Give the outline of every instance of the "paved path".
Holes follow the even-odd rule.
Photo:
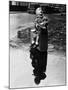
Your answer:
[[[31,60],[29,56],[29,48],[26,46],[22,46],[25,47],[21,49],[17,49],[10,47],[10,86],[13,88],[17,88],[28,87],[32,87],[45,86],[60,85],[65,85],[65,60],[66,60],[64,55],[60,52],[51,52],[48,54],[47,67],[47,72],[46,70],[47,78],[43,80],[42,80],[40,84],[38,85],[37,86],[34,82],[34,76],[32,74],[33,72],[32,71],[33,69],[31,65]]]

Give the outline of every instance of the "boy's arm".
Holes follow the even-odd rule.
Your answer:
[[[37,17],[34,22],[34,27],[37,29],[35,30],[39,29],[39,25]]]
[[[40,27],[44,29],[46,29],[48,25],[48,18],[44,16],[42,22],[40,23]]]
[[[43,19],[43,24],[46,25],[48,24],[48,18],[44,16]]]

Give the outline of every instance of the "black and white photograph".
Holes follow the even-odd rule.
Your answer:
[[[13,1],[9,1],[9,83],[10,89],[30,88],[39,87],[58,86],[65,86],[66,84],[66,4],[49,3],[37,2]]]

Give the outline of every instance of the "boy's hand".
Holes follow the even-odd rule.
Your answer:
[[[46,29],[46,28],[45,24],[41,23],[38,25],[40,28]]]

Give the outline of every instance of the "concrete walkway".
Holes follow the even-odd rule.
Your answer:
[[[46,75],[47,73],[47,78],[41,81],[42,82],[38,85],[37,86],[34,82],[34,76],[32,75],[33,71],[32,73],[33,68],[31,64],[31,60],[29,56],[30,56],[29,49],[27,45],[24,46],[23,44],[23,48],[19,49],[17,49],[10,47],[10,86],[11,88],[15,88],[30,87],[34,87],[45,86],[60,85],[65,85],[65,64],[66,60],[64,55],[60,52],[54,51],[55,52],[50,52],[48,53],[47,68]]]

